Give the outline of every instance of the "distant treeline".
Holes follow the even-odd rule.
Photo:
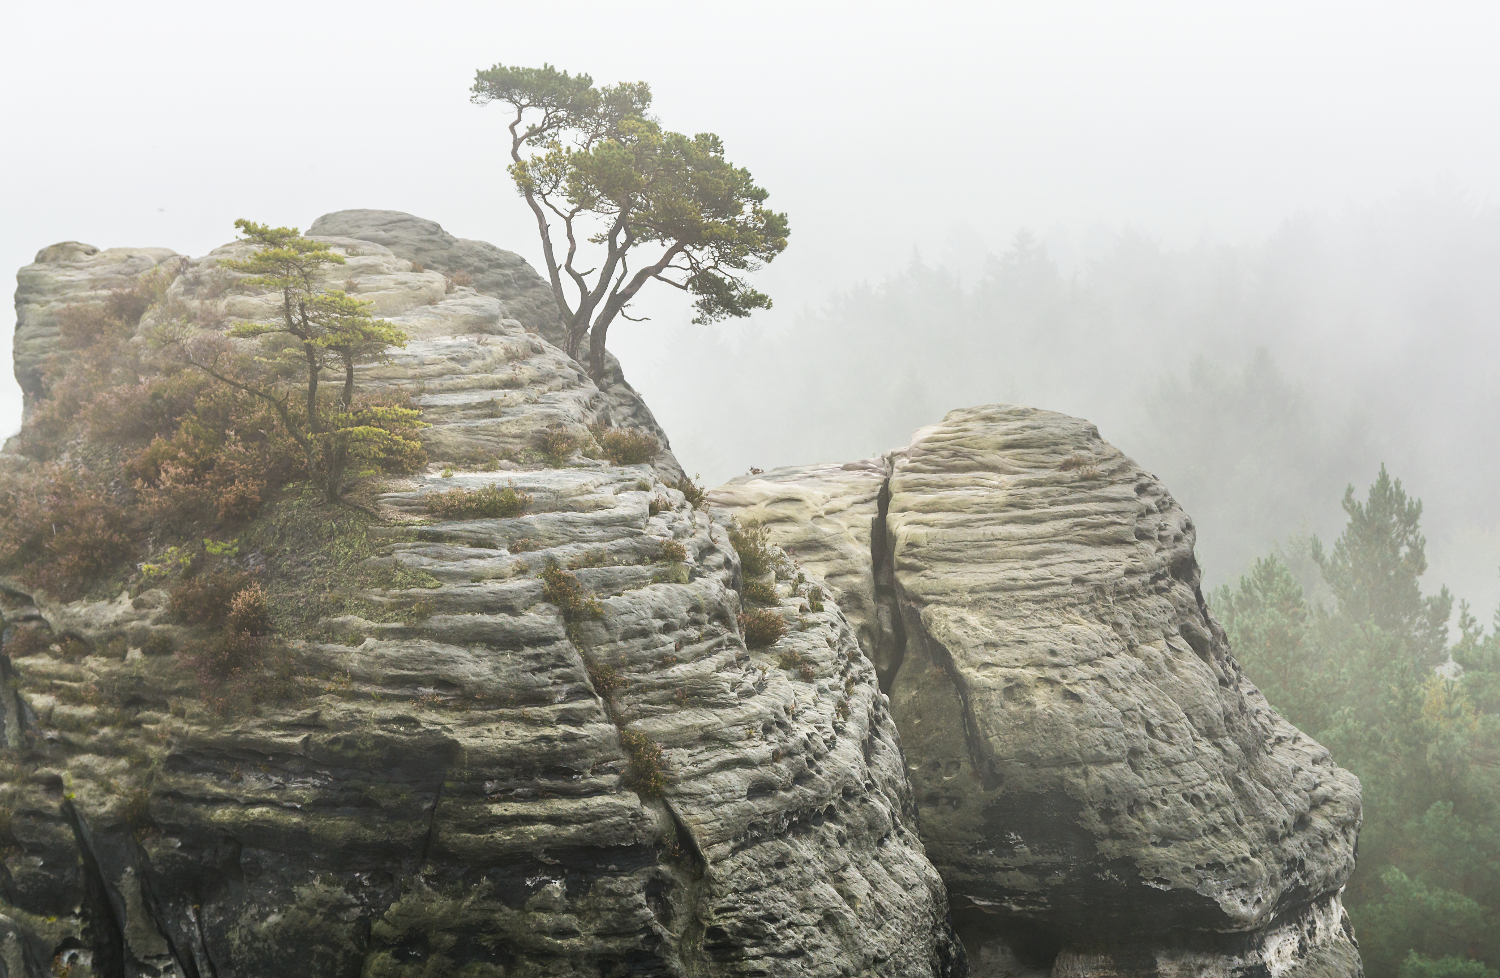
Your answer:
[[[699,326],[679,329],[649,364],[626,363],[673,437],[678,456],[713,484],[747,469],[863,457],[903,445],[914,430],[955,407],[997,401],[1029,404],[1087,417],[1113,442],[1164,479],[1199,526],[1199,552],[1211,585],[1230,581],[1276,542],[1294,533],[1338,533],[1342,490],[1388,463],[1428,505],[1434,575],[1470,595],[1485,618],[1500,595],[1500,386],[1493,381],[1500,347],[1500,209],[1476,207],[1454,192],[1416,191],[1371,208],[1291,221],[1260,246],[1167,249],[1128,231],[1070,272],[1061,270],[1042,241],[1023,232],[971,282],[916,258],[900,273],[841,292],[779,333],[745,332],[732,341]]]

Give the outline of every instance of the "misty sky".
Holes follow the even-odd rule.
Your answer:
[[[1296,214],[1346,212],[1421,187],[1445,186],[1480,205],[1500,200],[1500,59],[1493,55],[1500,8],[1483,4],[1032,2],[1021,4],[652,3],[628,19],[615,3],[339,3],[7,5],[1,17],[4,152],[0,157],[0,266],[14,270],[51,242],[73,238],[99,246],[158,245],[197,255],[232,238],[235,218],[306,227],[321,213],[351,207],[397,208],[436,220],[454,234],[493,241],[540,264],[534,225],[506,175],[501,110],[467,102],[474,69],[501,62],[590,72],[600,82],[647,79],[666,128],[720,133],[731,160],[750,169],[792,221],[791,248],[757,280],[778,302],[750,328],[786,329],[833,294],[906,268],[914,251],[969,278],[1023,226],[1034,230],[1066,271],[1129,228],[1168,248],[1261,242]],[[650,324],[618,324],[610,338],[628,373],[664,383],[649,367],[689,315],[674,293],[647,301]],[[19,390],[0,384],[0,430],[19,426]],[[1120,364],[1123,384],[1149,374],[1154,356]],[[672,433],[671,392],[644,390]],[[761,459],[747,459],[705,473],[713,482]],[[690,444],[678,442],[685,466],[695,469]]]

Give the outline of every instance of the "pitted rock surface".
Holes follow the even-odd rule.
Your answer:
[[[787,560],[777,587],[789,632],[771,648],[748,650],[739,627],[741,571],[721,514],[693,509],[669,482],[680,470],[667,451],[652,465],[619,466],[576,456],[567,467],[433,470],[384,485],[375,562],[421,576],[429,586],[361,593],[353,607],[408,609],[394,622],[369,610],[324,621],[329,638],[293,643],[301,698],[221,718],[200,702],[192,673],[152,639],[176,634],[161,590],[66,605],[0,581],[5,625],[46,623],[56,643],[5,659],[0,705],[5,752],[0,794],[12,839],[0,873],[0,962],[6,975],[203,976],[873,975],[959,977],[965,958],[949,927],[944,889],[917,836],[916,813],[888,703],[847,621],[832,602],[814,613]],[[621,418],[573,360],[511,318],[497,297],[449,283],[370,240],[328,237],[350,260],[334,273],[412,337],[387,363],[362,368],[361,386],[400,385],[422,406],[435,458],[491,457],[553,426],[584,434],[589,424]],[[221,303],[226,322],[258,313],[270,297],[222,294],[214,262],[246,248],[238,243],[183,264],[168,294],[187,305]],[[516,518],[445,520],[430,517],[423,499],[434,492],[496,483],[530,495],[532,504]],[[571,621],[545,598],[540,573],[555,560],[599,600],[599,617]],[[638,734],[660,749],[665,784],[658,797],[638,784],[626,738]],[[73,251],[43,291],[65,300]],[[686,560],[662,562],[665,541],[681,544]]]
[[[977,975],[1052,968],[1052,974],[1235,974],[1260,965],[1282,974],[1353,975],[1360,967],[1337,896],[1351,869],[1360,816],[1358,782],[1320,747],[1277,715],[1239,669],[1201,594],[1192,523],[1160,482],[1101,439],[1088,422],[1030,408],[991,406],[957,411],[917,433],[910,447],[867,462],[783,470],[737,480],[709,494],[713,501],[770,526],[771,539],[828,583],[878,669],[903,739],[928,851],[944,878]]]

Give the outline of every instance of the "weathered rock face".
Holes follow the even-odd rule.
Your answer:
[[[299,697],[223,718],[202,705],[193,674],[169,649],[185,630],[169,620],[162,590],[64,604],[0,581],[8,655],[0,657],[1,805],[8,848],[0,872],[0,976],[213,976],[868,975],[961,976],[965,954],[950,930],[943,884],[924,854],[895,726],[871,665],[837,607],[810,612],[787,561],[777,588],[791,630],[770,649],[747,650],[738,625],[740,570],[722,515],[695,510],[669,482],[679,470],[668,452],[652,468],[575,458],[571,466],[430,474],[386,484],[370,563],[426,585],[354,592],[320,639],[292,642]],[[640,422],[627,391],[601,392],[547,340],[506,316],[506,273],[523,282],[528,272],[486,245],[444,242],[445,254],[476,252],[473,287],[450,288],[439,270],[418,272],[381,242],[378,218],[355,227],[326,218],[313,227],[357,236],[327,238],[350,259],[338,274],[413,338],[389,363],[363,369],[361,386],[400,385],[422,406],[435,458],[491,457],[553,426],[581,432],[597,421]],[[47,356],[42,307],[97,288],[106,253],[70,246],[46,250],[24,273],[19,333]],[[423,518],[427,494],[499,482],[532,497],[526,514],[508,519]],[[269,297],[221,294],[213,261],[245,247],[236,244],[181,265],[169,294],[181,304],[221,301],[229,319],[257,314]],[[566,618],[538,577],[550,560],[567,567],[599,601],[599,617]],[[298,543],[305,561],[325,560],[350,542],[336,537]],[[438,228],[402,216],[387,228],[393,245]],[[245,554],[247,569],[279,566],[287,555]],[[20,627],[40,626],[53,642],[20,644]],[[664,781],[659,793],[644,785],[657,749]],[[661,560],[667,541],[682,546],[685,558]]]
[[[772,540],[827,582],[876,665],[903,740],[928,852],[944,877],[975,975],[1357,975],[1361,967],[1337,895],[1350,872],[1360,816],[1358,783],[1319,746],[1281,719],[1242,673],[1202,597],[1191,521],[1161,485],[1077,419],[1027,408],[992,406],[954,412],[881,460],[786,470],[737,480],[710,494],[712,501],[769,525]]]
[[[103,300],[112,291],[132,284],[140,275],[177,256],[175,252],[162,248],[113,248],[102,251],[91,245],[70,241],[52,245],[39,251],[33,264],[19,270],[15,303],[17,323],[13,344],[14,373],[23,393],[24,410],[28,415],[42,391],[42,375],[45,365],[62,354],[58,334],[58,313],[68,304]]]
[[[368,241],[384,246],[393,256],[445,274],[467,273],[476,292],[500,299],[502,316],[519,322],[527,329],[560,348],[565,343],[558,310],[550,285],[518,255],[485,242],[455,238],[434,222],[396,211],[359,209],[336,212],[319,217],[308,231],[308,235],[343,237]],[[607,353],[603,393],[614,423],[650,429],[664,446],[670,442],[645,403],[625,380],[616,357]],[[676,466],[675,459],[658,460],[657,467]]]

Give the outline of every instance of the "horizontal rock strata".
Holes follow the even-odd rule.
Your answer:
[[[783,470],[737,480],[711,494],[713,501],[768,526],[772,540],[828,583],[878,669],[903,740],[929,854],[945,878],[975,974],[1134,975],[1355,975],[1360,963],[1337,897],[1351,870],[1360,815],[1358,783],[1326,751],[1274,713],[1237,665],[1201,594],[1192,523],[1164,487],[1077,419],[1027,408],[992,406],[952,412],[940,424],[920,430],[908,448],[865,462]]]
[[[430,450],[453,467],[385,484],[370,562],[415,585],[359,591],[310,639],[293,642],[288,673],[300,691],[286,701],[220,717],[201,702],[194,675],[170,650],[185,630],[167,619],[165,593],[147,589],[109,601],[58,603],[8,581],[1,590],[7,642],[0,712],[5,741],[0,796],[11,840],[0,871],[0,974],[135,976],[270,976],[962,975],[965,957],[948,924],[944,886],[924,853],[889,703],[845,616],[830,602],[815,612],[786,560],[776,590],[787,634],[769,648],[747,649],[739,624],[741,571],[722,516],[693,508],[673,484],[680,470],[667,450],[652,464],[620,466],[576,456],[568,466],[481,469],[462,463],[524,446],[549,427],[586,435],[588,424],[633,422],[626,392],[600,393],[571,359],[506,313],[506,298],[450,283],[437,266],[418,271],[375,239],[331,236],[352,289],[412,336],[388,363],[362,368],[361,387],[400,386],[423,408]],[[176,267],[170,296],[191,306],[219,303],[226,323],[259,313],[270,298],[223,293],[214,263],[245,248],[236,244]],[[432,493],[499,484],[530,500],[514,518],[438,519],[427,513]],[[98,257],[86,248],[50,249],[25,271],[30,295],[64,301]],[[597,617],[549,602],[542,574],[553,563],[597,601]],[[320,560],[347,541],[303,540],[299,559]],[[20,329],[44,343],[28,297]],[[31,628],[45,641],[16,643]]]

